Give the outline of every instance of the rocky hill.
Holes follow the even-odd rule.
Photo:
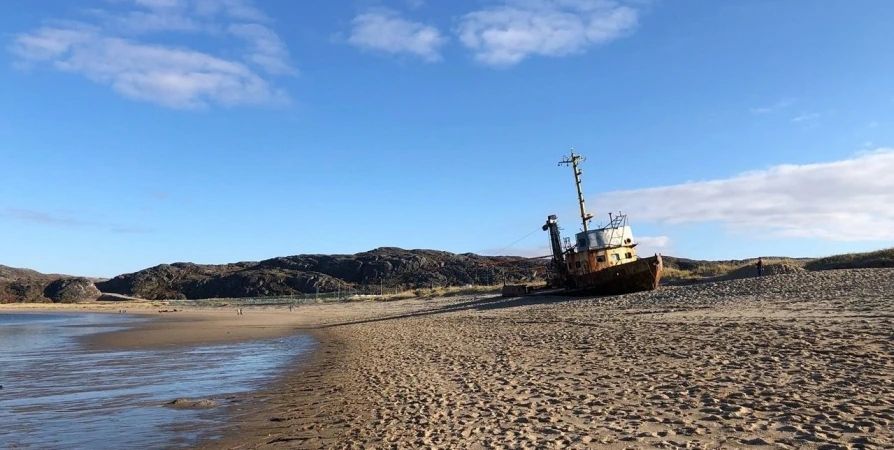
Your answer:
[[[386,247],[352,255],[300,255],[275,258],[263,261],[213,265],[186,263],[165,264],[104,280],[43,274],[30,270],[0,266],[0,303],[17,302],[74,302],[95,301],[103,293],[150,299],[198,299],[278,296],[334,292],[338,290],[360,293],[377,293],[384,288],[389,291],[439,287],[540,281],[545,277],[548,261],[509,256],[489,257],[468,253],[460,254],[431,250],[408,250]],[[664,256],[665,272],[662,284],[686,284],[735,279],[755,276],[754,260],[705,261]],[[894,267],[894,248],[867,253],[840,255],[816,259],[798,258],[764,257],[766,275],[848,268]]]
[[[537,281],[543,279],[547,262],[516,257],[487,257],[469,253],[460,254],[431,250],[408,250],[387,247],[352,255],[301,255],[275,258],[259,262],[244,262],[220,265],[203,265],[188,263],[164,264],[133,273],[122,275],[96,285],[103,292],[120,294],[150,299],[190,299],[256,297],[334,292],[340,289],[345,290],[377,292],[379,288],[407,289],[475,284],[497,284],[503,282]]]
[[[95,279],[54,274],[44,274],[28,269],[14,268],[0,265],[0,303],[26,302],[31,303],[51,302],[56,303],[71,303],[95,301],[100,297],[101,293],[94,283]]]

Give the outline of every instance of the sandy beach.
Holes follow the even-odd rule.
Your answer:
[[[497,297],[355,303],[299,306],[294,312],[246,309],[243,317],[231,312],[190,311],[168,316],[144,329],[97,336],[93,341],[97,346],[147,345],[234,340],[299,332],[311,333],[321,344],[311,359],[297,367],[273,389],[251,395],[253,407],[235,411],[222,440],[204,443],[203,448],[706,448],[892,448],[894,440],[894,269],[807,272],[680,287],[664,287],[654,292],[595,299],[544,297],[505,299]]]
[[[599,299],[534,298],[512,299],[462,299],[314,307],[308,325],[324,344],[312,362],[291,376],[276,391],[263,394],[266,406],[231,422],[228,439],[208,444],[205,448],[883,448],[894,446],[894,270],[880,269],[803,273],[665,289],[654,292]]]

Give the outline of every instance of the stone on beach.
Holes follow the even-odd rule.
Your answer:
[[[212,400],[208,399],[197,399],[179,398],[169,402],[168,405],[178,408],[199,409],[213,408],[219,405],[218,403]]]

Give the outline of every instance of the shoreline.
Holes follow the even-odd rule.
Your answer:
[[[285,308],[244,307],[245,315],[237,315],[234,308],[227,307],[215,308],[208,307],[179,309],[175,312],[159,313],[157,307],[134,305],[121,306],[86,303],[75,305],[30,304],[25,307],[15,304],[0,305],[0,313],[29,314],[59,313],[64,314],[97,314],[118,315],[118,309],[127,309],[126,315],[147,318],[151,320],[129,324],[128,329],[96,333],[85,336],[81,339],[91,350],[122,350],[232,343],[282,337],[301,333],[302,318],[297,314],[297,308],[291,313]]]
[[[731,448],[774,449],[835,447],[892,448],[894,438],[894,269],[861,269],[788,274],[687,286],[664,287],[656,291],[604,298],[535,297],[503,298],[496,296],[306,305],[296,308],[296,318],[278,329],[311,335],[319,344],[302,362],[286,369],[282,377],[226,412],[230,420],[221,426],[222,438],[197,442],[196,449],[309,448],[609,448]],[[245,317],[263,313],[246,308]]]
[[[251,406],[256,392],[269,389],[281,381],[284,375],[311,355],[317,343],[308,334],[296,333],[286,324],[295,320],[275,310],[231,317],[228,311],[194,311],[180,315],[128,310],[126,317],[102,309],[80,308],[23,309],[6,307],[0,313],[13,315],[10,324],[29,323],[27,316],[46,315],[55,322],[36,322],[51,340],[56,336],[66,336],[63,350],[54,345],[18,348],[26,353],[15,352],[17,342],[1,356],[12,359],[8,390],[2,391],[30,409],[11,422],[15,427],[33,423],[34,431],[11,440],[12,445],[19,443],[75,442],[83,446],[86,433],[98,426],[95,417],[109,414],[126,429],[130,425],[135,434],[113,437],[134,444],[143,441],[159,444],[169,434],[172,443],[215,436],[238,410]],[[40,418],[58,407],[71,426],[84,425],[58,436],[42,425],[52,422]],[[91,373],[95,370],[101,372],[89,379],[98,384],[82,387],[76,378],[80,372]],[[199,416],[163,411],[169,408],[207,409]],[[159,433],[151,432],[152,423],[171,427]],[[22,336],[26,345],[30,336],[44,336],[24,330]],[[47,384],[32,380],[46,371]],[[74,397],[56,405],[52,397]],[[139,424],[126,422],[134,418],[146,419]],[[32,393],[38,400],[28,406]],[[52,374],[55,367],[69,369]],[[178,399],[185,399],[173,407],[170,403]],[[12,430],[2,427],[2,434]],[[14,330],[9,336],[18,336]]]

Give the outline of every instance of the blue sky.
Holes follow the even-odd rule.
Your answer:
[[[628,213],[643,250],[696,258],[721,259],[773,255],[813,256],[894,246],[894,85],[894,46],[887,18],[894,16],[894,3],[883,0],[836,2],[749,0],[738,1],[476,0],[415,0],[320,2],[225,0],[8,0],[0,24],[0,263],[50,272],[109,276],[167,262],[224,263],[303,253],[351,253],[388,246],[491,254],[539,228],[548,214],[558,214],[566,236],[579,230],[571,169],[556,165],[572,146],[586,157],[583,183],[590,209],[600,220],[617,209]],[[502,253],[545,255],[547,235],[539,230]]]

